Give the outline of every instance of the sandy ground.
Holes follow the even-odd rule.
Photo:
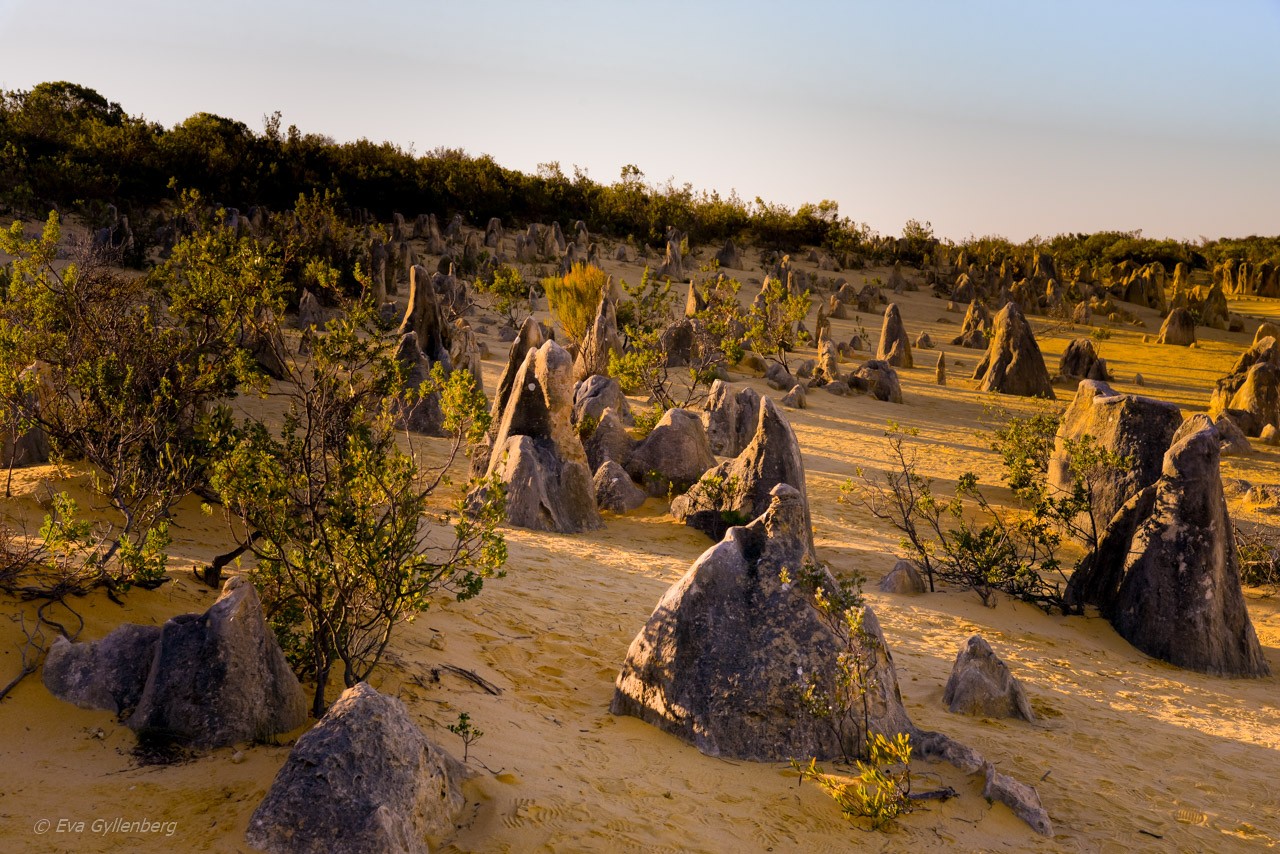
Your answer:
[[[995,483],[999,465],[981,435],[996,408],[1025,413],[1039,403],[979,394],[968,379],[981,353],[945,346],[950,380],[944,389],[932,382],[936,353],[916,351],[917,368],[901,372],[905,406],[811,392],[806,411],[788,411],[802,446],[819,553],[838,574],[862,573],[895,657],[907,708],[918,725],[947,732],[981,751],[1008,773],[1035,784],[1056,826],[1053,839],[1038,837],[1004,807],[983,800],[980,781],[944,766],[916,763],[921,786],[952,785],[962,796],[920,808],[887,833],[872,833],[844,821],[834,803],[782,766],[713,759],[637,720],[608,714],[614,679],[629,644],[661,595],[711,543],[702,534],[675,523],[659,499],[589,535],[562,536],[510,529],[508,574],[468,603],[444,602],[400,630],[373,684],[401,698],[426,732],[458,756],[462,744],[443,728],[465,710],[486,735],[472,747],[468,810],[444,851],[524,852],[849,851],[1246,851],[1280,845],[1280,713],[1276,680],[1223,680],[1173,668],[1137,652],[1098,618],[1053,616],[1008,600],[989,610],[974,595],[952,590],[915,597],[879,594],[874,584],[893,564],[897,535],[836,498],[856,467],[881,465],[888,419],[920,430],[922,468],[945,490],[965,470]],[[240,851],[250,814],[267,790],[297,732],[272,745],[242,745],[164,767],[143,765],[132,755],[133,735],[108,713],[81,710],[50,697],[36,674],[0,705],[0,847],[7,851]],[[1116,328],[1101,346],[1122,391],[1133,391],[1136,371],[1147,379],[1143,393],[1180,403],[1187,412],[1205,408],[1209,389],[1253,336],[1201,331],[1202,346],[1189,350],[1142,343],[1159,328],[1154,312],[1138,311],[1147,328]],[[190,568],[229,547],[226,524],[188,501],[177,521],[171,585],[130,594],[122,607],[95,596],[73,603],[87,623],[81,638],[97,639],[123,621],[158,624],[173,614],[204,609],[216,595],[192,579]],[[1026,686],[1040,720],[1033,724],[952,716],[941,704],[943,686],[962,641],[982,632]],[[957,334],[960,316],[922,290],[899,299],[911,337],[925,329],[940,343]],[[5,516],[37,526],[36,486],[70,473],[44,468],[19,472]],[[1251,589],[1249,609],[1272,670],[1280,674],[1280,607]],[[1251,456],[1224,460],[1224,476],[1280,485],[1280,451],[1259,445]],[[0,678],[18,669],[19,604],[9,601],[0,624]],[[1067,341],[1088,331],[1034,319],[1051,373]],[[495,696],[440,668],[443,663],[474,670],[502,690]],[[486,386],[492,391],[507,349],[486,334],[494,357],[485,363]],[[1232,308],[1257,317],[1280,314],[1275,302],[1251,301]],[[114,832],[109,821],[156,822],[154,831]],[[609,271],[635,282],[641,268],[608,262]],[[834,333],[846,341],[860,320],[835,320]],[[1263,523],[1270,518],[1234,503],[1232,512]],[[875,337],[881,318],[864,314],[860,322]],[[888,271],[870,270],[843,275],[855,283]],[[71,489],[89,507],[93,501],[73,477]],[[761,380],[736,377],[775,397]],[[1073,390],[1063,384],[1058,402],[1065,405]],[[759,281],[759,266],[738,275]]]

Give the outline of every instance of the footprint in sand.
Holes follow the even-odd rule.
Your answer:
[[[1202,826],[1207,824],[1208,818],[1207,814],[1197,810],[1186,808],[1180,808],[1175,812],[1174,816],[1178,822],[1185,824]]]

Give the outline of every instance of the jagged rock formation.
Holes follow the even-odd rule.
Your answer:
[[[812,538],[802,457],[794,432],[786,419],[769,398],[761,400],[758,422],[752,440],[737,458],[716,465],[685,493],[673,501],[671,511],[675,519],[704,532],[716,542],[735,524],[743,524],[763,514],[769,505],[773,488],[782,482],[794,487],[801,495],[808,548],[812,551]]]
[[[916,758],[950,761],[969,774],[986,772],[987,764],[981,755],[945,736],[916,729],[903,707],[892,657],[876,616],[869,607],[862,611],[862,631],[850,637],[840,633],[814,606],[815,589],[835,597],[838,584],[809,548],[803,498],[795,488],[781,483],[773,489],[768,510],[748,525],[729,529],[722,541],[705,552],[664,595],[631,646],[616,683],[611,712],[635,716],[688,742],[710,756],[774,762],[800,756],[829,759],[862,753],[867,733],[845,728],[842,734],[809,711],[802,698],[809,687],[834,697],[841,655],[853,650],[869,659],[864,705],[868,733],[910,735]],[[993,791],[993,796],[1020,809],[1037,832],[1052,835],[1051,823],[1030,786],[1023,791]]]
[[[908,560],[899,560],[888,574],[884,576],[878,584],[878,589],[882,592],[900,594],[923,594],[926,590],[926,585],[915,564]]]
[[[419,396],[417,390],[431,375],[431,363],[420,349],[415,331],[401,335],[395,357],[405,368],[406,391],[392,404],[397,428],[427,435],[443,436],[444,415],[438,393],[434,390],[424,396]]]
[[[612,409],[618,417],[627,422],[630,418],[630,409],[629,404],[617,380],[601,375],[593,375],[575,384],[573,403],[573,420],[576,425],[589,420],[600,421],[606,409]]]
[[[535,350],[529,350],[510,387],[509,397],[493,443],[487,474],[496,477],[506,485],[506,517],[511,524],[531,529],[573,533],[597,528],[602,524],[595,504],[593,480],[582,444],[572,424],[572,369],[569,354],[553,341],[547,341]]]
[[[892,303],[885,310],[876,359],[899,368],[910,368],[914,367],[910,342],[898,306]]]
[[[714,380],[701,414],[709,445],[714,454],[722,456],[736,456],[743,450],[754,435],[762,398],[753,389],[746,387],[735,391],[731,385],[720,380]]]
[[[1171,345],[1188,346],[1196,342],[1194,318],[1186,308],[1174,308],[1162,323],[1156,343]]]
[[[1112,520],[1098,549],[1086,557],[1071,579],[1067,591],[1069,602],[1097,605],[1121,636],[1143,652],[1176,665],[1220,676],[1261,677],[1270,673],[1248,614],[1240,585],[1236,550],[1219,468],[1219,436],[1208,424],[1175,442],[1165,455],[1160,479],[1131,498]]]
[[[899,404],[903,403],[901,388],[896,371],[887,362],[876,360],[869,360],[858,367],[849,377],[850,386],[869,394],[877,400]]]
[[[1092,340],[1088,338],[1075,338],[1067,345],[1059,362],[1058,375],[1065,379],[1087,379],[1105,382],[1110,380],[1107,369],[1106,361],[1099,356]]]
[[[246,839],[252,847],[275,854],[363,854],[374,851],[429,854],[428,839],[449,835],[466,802],[460,786],[467,773],[463,766],[427,739],[412,721],[402,701],[382,695],[363,682],[346,690],[313,728],[298,740],[249,823]]]
[[[1025,689],[981,635],[975,634],[968,639],[958,654],[944,691],[943,702],[952,713],[995,718],[1017,718],[1030,722],[1035,720]]]
[[[984,349],[988,346],[986,333],[991,324],[990,314],[982,303],[975,299],[969,305],[963,320],[960,334],[951,341],[952,345],[973,349]]]
[[[622,355],[623,343],[617,327],[616,314],[614,302],[606,294],[602,294],[593,322],[581,343],[574,365],[574,380],[579,381],[593,375],[604,375],[608,374],[610,355],[615,354]]]
[[[629,512],[643,505],[648,496],[645,492],[633,482],[621,464],[607,458],[597,469],[593,479],[597,504],[601,510],[619,514]]]
[[[1101,381],[1082,381],[1059,426],[1049,463],[1048,482],[1056,489],[1069,491],[1074,487],[1067,444],[1091,436],[1099,447],[1131,460],[1130,464],[1119,468],[1109,468],[1095,479],[1093,492],[1094,518],[1103,527],[1131,497],[1157,480],[1163,467],[1164,457],[1182,421],[1181,409],[1175,404],[1136,395],[1117,393]]]
[[[974,373],[974,379],[979,380],[979,390],[1014,395],[1056,399],[1043,358],[1029,323],[1014,303],[1009,303],[994,318],[992,337],[986,355]]]
[[[411,272],[409,300],[399,330],[401,336],[411,332],[416,333],[418,346],[432,363],[440,362],[446,365],[446,370],[451,369],[450,357],[451,341],[450,330],[444,319],[444,314],[433,281],[432,274],[423,266],[414,266]]]
[[[70,643],[60,637],[49,651],[44,667],[44,683],[54,695],[85,707],[106,709],[128,717],[123,721],[143,739],[158,738],[200,748],[214,748],[266,737],[294,729],[306,722],[306,697],[267,624],[256,591],[246,577],[238,576],[227,581],[221,595],[204,614],[188,614],[172,618],[159,628],[123,625],[98,643]]]
[[[611,409],[607,409],[602,415],[596,428],[584,443],[584,448],[590,468],[597,471],[604,462],[611,460],[624,467],[628,463],[637,443],[629,434],[616,413]]]

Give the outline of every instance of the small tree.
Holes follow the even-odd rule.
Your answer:
[[[787,284],[774,277],[767,276],[760,292],[747,313],[746,339],[755,351],[772,359],[787,368],[787,354],[796,346],[796,325],[807,316],[810,305],[810,292],[792,293]]]
[[[608,284],[608,276],[598,267],[579,261],[564,276],[550,276],[541,281],[549,303],[551,312],[571,342],[580,343],[584,338],[593,321],[601,298]]]
[[[315,681],[313,713],[323,715],[330,671],[339,664],[346,687],[365,679],[381,658],[397,625],[429,607],[433,595],[446,590],[461,600],[477,595],[485,579],[501,572],[507,551],[497,527],[502,518],[502,489],[495,483],[463,514],[461,500],[451,512],[423,522],[430,502],[462,448],[484,436],[489,417],[485,400],[469,371],[456,371],[446,377],[439,365],[422,387],[406,388],[401,364],[394,358],[395,337],[380,329],[371,300],[365,300],[330,322],[301,359],[287,362],[291,376],[282,393],[289,404],[282,426],[251,418],[238,445],[218,463],[215,482],[230,515],[246,529],[245,542],[258,563],[252,574],[282,645],[301,674]],[[394,401],[438,395],[451,441],[439,465],[427,468],[414,451],[401,452],[394,427]]]
[[[238,344],[261,310],[279,305],[277,262],[254,241],[212,223],[218,219],[193,195],[184,196],[183,214],[200,227],[177,244],[167,262],[147,277],[118,275],[88,250],[81,250],[78,264],[55,266],[60,230],[57,215],[51,214],[40,238],[27,241],[18,222],[0,237],[0,249],[15,256],[13,278],[0,306],[0,396],[6,409],[48,434],[56,454],[89,463],[92,485],[116,514],[116,526],[93,557],[97,581],[113,589],[135,584],[150,586],[163,582],[168,514],[175,503],[207,481],[209,462],[226,440],[231,420],[224,404],[253,373],[249,357]]]
[[[477,278],[475,282],[477,290],[489,297],[492,309],[504,318],[508,327],[513,329],[518,328],[528,314],[529,304],[529,287],[518,269],[504,264],[498,266],[491,274]]]

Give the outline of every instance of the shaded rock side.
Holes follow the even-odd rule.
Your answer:
[[[262,738],[295,729],[307,721],[306,697],[263,617],[262,606],[251,583],[241,575],[228,580],[219,599],[202,615],[190,614],[169,619],[160,629],[144,690],[132,715],[124,722],[142,737],[155,736],[209,749]]]
[[[1069,602],[1096,604],[1122,637],[1147,654],[1182,667],[1221,676],[1260,677],[1270,674],[1241,592],[1236,551],[1219,468],[1219,439],[1216,429],[1206,423],[1200,429],[1176,441],[1166,454],[1160,479],[1132,498],[1112,520],[1097,550],[1086,557],[1072,578],[1067,591]]]

